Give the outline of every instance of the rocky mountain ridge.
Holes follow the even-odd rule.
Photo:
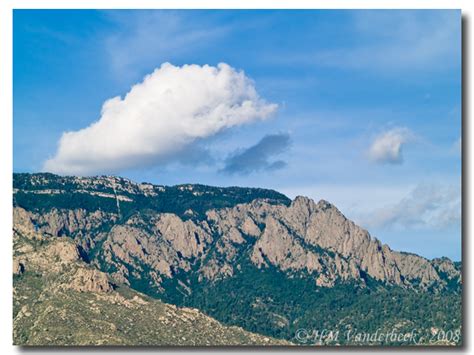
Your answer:
[[[434,286],[441,287],[446,283],[446,276],[450,279],[460,278],[460,271],[450,260],[444,259],[442,263],[411,254],[394,251],[346,218],[336,207],[323,200],[315,203],[311,199],[299,196],[288,205],[271,202],[263,198],[258,198],[248,203],[238,203],[231,207],[207,210],[204,217],[196,220],[184,218],[174,213],[137,210],[127,218],[120,217],[120,209],[113,212],[105,212],[100,207],[92,212],[84,208],[70,209],[52,209],[47,212],[27,210],[19,206],[15,207],[14,218],[31,229],[38,229],[49,236],[73,236],[86,254],[91,253],[96,264],[107,269],[117,269],[112,274],[122,282],[127,282],[132,267],[141,273],[144,266],[148,271],[148,276],[155,281],[155,287],[160,288],[160,278],[170,278],[176,273],[189,271],[199,263],[198,273],[203,277],[210,279],[225,277],[233,274],[240,265],[233,263],[242,246],[252,245],[248,257],[253,264],[260,268],[272,265],[285,272],[305,274],[313,278],[318,285],[329,287],[340,281],[354,280],[364,282],[366,276],[385,283],[409,287],[414,286],[424,289]],[[101,178],[75,178],[74,193],[82,193],[84,188],[115,186],[115,191],[156,197],[155,192],[167,188],[148,184],[134,184],[127,180],[105,177]],[[43,191],[39,188],[52,186],[51,181],[32,175],[31,184],[35,189],[27,190],[16,187],[20,191]],[[100,201],[109,199],[92,190],[93,196]],[[193,185],[184,185],[187,191],[194,191]],[[94,249],[100,243],[100,249]]]
[[[304,306],[299,306],[298,294],[303,292],[307,307],[327,307],[324,302],[334,303],[333,299],[340,299],[348,313],[365,315],[365,302],[379,298],[377,305],[385,305],[382,311],[396,318],[401,314],[409,315],[408,310],[398,310],[400,303],[390,293],[421,298],[434,308],[417,320],[424,324],[430,319],[439,322],[458,324],[461,316],[452,317],[444,308],[443,297],[453,298],[452,307],[458,302],[462,285],[460,264],[445,258],[430,260],[414,254],[395,251],[346,218],[336,207],[324,200],[317,202],[301,196],[291,200],[276,191],[245,188],[221,188],[189,184],[170,187],[150,184],[137,184],[125,179],[113,177],[95,177],[91,178],[61,177],[50,174],[20,174],[14,176],[14,223],[17,233],[40,234],[49,240],[67,240],[73,242],[81,260],[99,273],[105,273],[112,282],[177,305],[195,307],[227,324],[243,326],[247,330],[289,339],[294,328],[312,319]],[[84,290],[94,291],[92,284],[100,283],[100,274],[88,275],[74,275]],[[255,279],[263,288],[256,293],[245,285]],[[227,304],[227,292],[234,294],[236,304]],[[340,295],[354,293],[348,305]],[[295,292],[287,296],[286,289],[294,287]],[[24,262],[17,269],[28,269],[28,263]],[[383,321],[375,318],[366,324]],[[414,320],[405,320],[406,327]],[[326,301],[318,301],[318,297],[325,297]]]

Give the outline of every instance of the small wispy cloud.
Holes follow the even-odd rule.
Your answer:
[[[369,149],[368,155],[371,161],[378,163],[399,164],[403,163],[403,158],[402,151],[403,145],[413,139],[414,135],[408,128],[401,127],[403,128],[394,128],[378,135],[373,141]]]
[[[275,170],[284,168],[287,164],[284,160],[271,160],[276,156],[286,151],[290,145],[290,136],[286,133],[282,133],[280,134],[272,134],[264,136],[258,143],[252,146],[234,153],[225,160],[225,165],[221,172],[228,174],[235,174],[246,175],[254,172],[263,171]]]
[[[461,223],[461,194],[460,185],[456,186],[447,186],[436,184],[420,184],[406,196],[398,202],[371,211],[359,219],[364,226],[371,228],[379,227],[404,229],[409,228],[431,228],[438,229],[447,227]]]

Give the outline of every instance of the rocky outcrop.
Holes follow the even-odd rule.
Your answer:
[[[90,231],[98,228],[106,222],[110,221],[115,222],[116,216],[110,214],[106,214],[99,210],[89,213],[83,209],[67,210],[60,210],[55,208],[45,213],[39,213],[31,211],[27,211],[17,206],[14,210],[13,218],[17,225],[30,231],[47,236],[57,237],[60,236],[74,236],[79,233],[81,235]]]
[[[461,281],[461,277],[462,277],[460,265],[456,266],[451,260],[445,257],[441,258],[436,258],[431,261],[432,264],[435,269],[438,273],[443,275],[449,280],[457,280],[459,284]]]
[[[68,287],[74,290],[81,292],[86,292],[107,293],[113,291],[113,285],[109,282],[106,274],[97,270],[93,269],[83,268],[79,268],[73,276],[71,281]]]
[[[202,223],[201,226],[194,224],[191,220],[183,221],[174,214],[164,213],[159,216],[154,226],[155,233],[162,236],[163,239],[168,242],[175,251],[185,258],[193,258],[198,257],[203,254],[207,246],[211,240],[210,231],[206,223]]]
[[[34,270],[37,272],[59,273],[63,271],[65,266],[67,266],[74,262],[80,260],[80,255],[75,244],[70,241],[58,239],[60,240],[53,240],[44,247],[37,249],[30,244],[24,245],[15,245],[13,260],[13,269],[15,274],[21,274],[26,271]],[[21,238],[18,234],[13,239]]]
[[[121,272],[123,277],[128,278],[128,270],[120,267],[122,264],[128,265],[140,272],[144,271],[143,266],[148,266],[148,268],[155,271],[164,276],[171,277],[173,268],[180,267],[184,269],[189,269],[189,262],[180,259],[177,252],[169,245],[158,240],[155,235],[136,227],[126,226],[114,226],[108,234],[100,252],[104,256],[104,261],[118,268],[118,272]]]
[[[23,274],[25,270],[25,266],[24,266],[23,262],[15,258],[13,260],[13,274],[15,275],[19,275]]]

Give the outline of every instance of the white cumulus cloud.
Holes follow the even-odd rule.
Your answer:
[[[104,102],[99,119],[86,128],[76,131],[64,132],[59,142],[55,156],[45,162],[43,170],[61,174],[88,175],[102,173],[118,172],[125,169],[162,164],[181,160],[194,144],[229,128],[269,118],[276,110],[278,105],[265,102],[257,93],[253,81],[243,73],[222,62],[216,67],[205,65],[185,65],[180,67],[165,63],[133,87],[123,98],[115,97]]]
[[[394,128],[390,130],[382,133],[375,138],[369,150],[369,158],[373,161],[379,163],[399,164],[403,161],[402,150],[403,145],[413,138],[413,134],[408,128]]]

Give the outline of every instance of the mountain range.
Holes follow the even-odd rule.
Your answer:
[[[443,257],[430,260],[418,255],[393,250],[348,219],[332,204],[324,200],[316,202],[301,195],[292,200],[274,190],[234,187],[214,187],[196,184],[169,186],[139,183],[115,176],[67,177],[43,173],[39,174],[13,174],[14,274],[14,340],[16,344],[45,345],[129,344],[174,345],[285,345],[303,343],[295,337],[299,329],[366,332],[398,330],[401,334],[415,331],[422,344],[461,345],[462,337],[446,336],[462,332],[462,289],[461,264]],[[89,327],[97,315],[91,309],[107,314],[106,330],[98,333]],[[161,317],[182,335],[150,331]],[[360,345],[349,339],[318,339],[316,345]],[[381,340],[368,345],[412,345],[406,342]],[[56,322],[49,308],[62,312],[66,323]],[[181,321],[192,312],[193,322]],[[132,318],[138,311],[147,317]],[[212,336],[214,327],[219,337]]]

